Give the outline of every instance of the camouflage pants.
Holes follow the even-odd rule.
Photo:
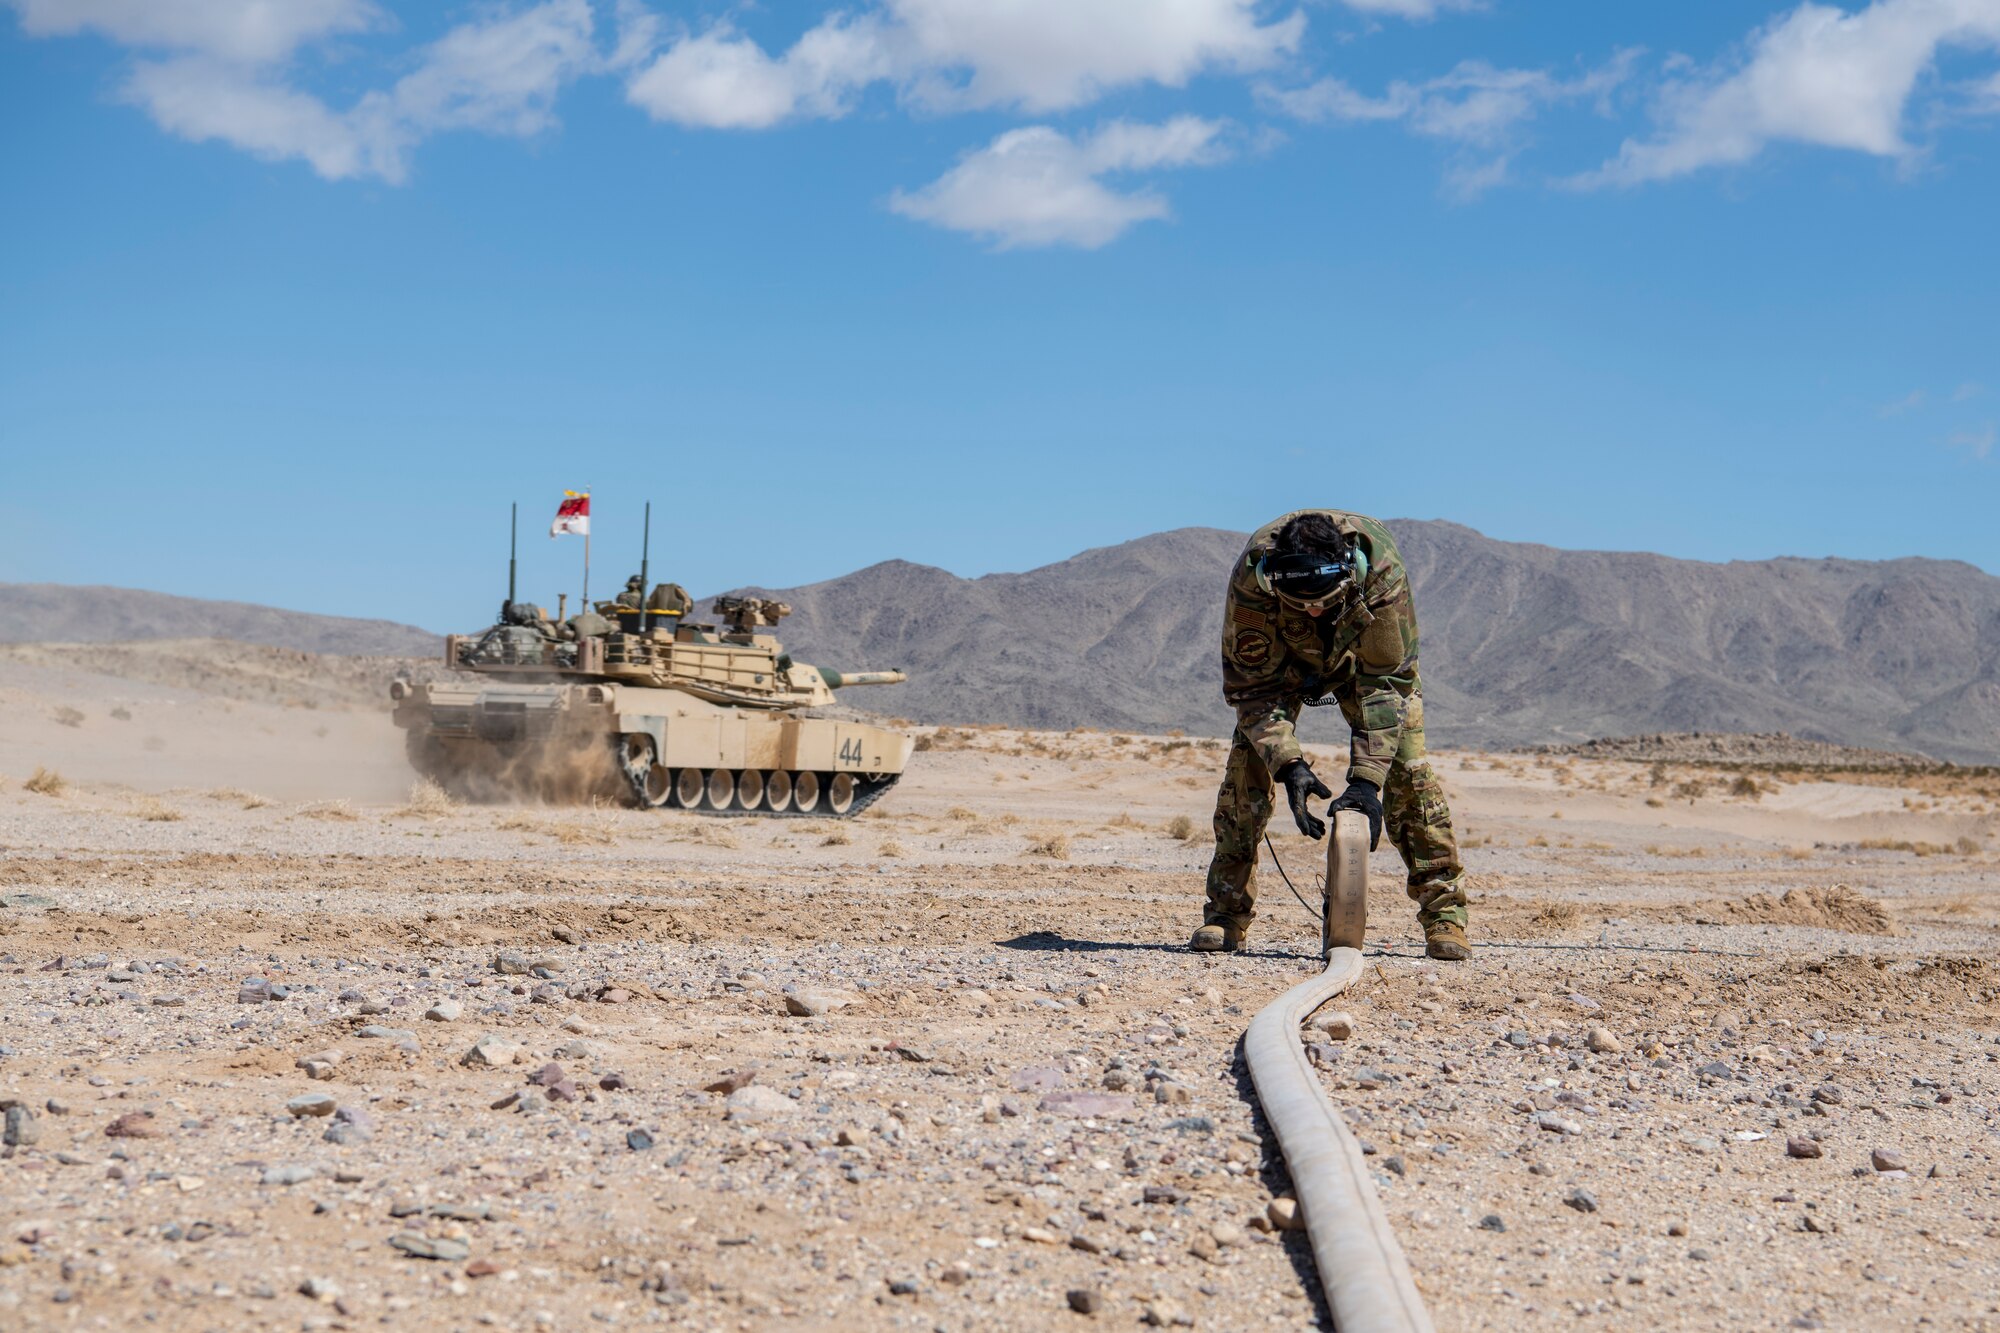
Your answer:
[[[1463,886],[1463,872],[1445,796],[1425,750],[1421,694],[1413,698],[1383,795],[1384,833],[1399,852],[1408,870],[1407,893],[1418,905],[1420,919],[1444,919],[1467,925],[1467,900]],[[1257,850],[1274,808],[1273,779],[1254,748],[1239,731],[1234,736],[1214,814],[1215,851],[1207,875],[1206,923],[1233,923],[1245,928],[1255,916]],[[1359,720],[1356,712],[1343,702],[1350,725]],[[1328,784],[1338,790],[1339,782],[1328,775]]]

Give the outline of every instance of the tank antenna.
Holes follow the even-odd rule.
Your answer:
[[[640,609],[639,624],[642,632],[651,628],[651,617],[648,608],[647,586],[649,570],[650,516],[650,501],[646,501],[644,508],[644,515],[642,527],[642,557],[640,575]]]
[[[510,606],[516,599],[517,592],[516,585],[518,529],[518,502],[511,505],[510,524],[510,549],[508,602]]]

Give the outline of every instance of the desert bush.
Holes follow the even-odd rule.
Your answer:
[[[121,705],[112,708],[108,715],[115,720],[124,721],[130,721],[133,717],[131,711]]]
[[[421,778],[411,786],[407,804],[400,813],[407,815],[431,819],[441,818],[451,813],[455,804],[451,796],[441,785],[429,778]]]
[[[852,835],[843,828],[835,827],[822,839],[819,845],[823,847],[840,846],[846,846],[852,844]]]
[[[28,791],[52,797],[60,797],[67,789],[68,785],[65,779],[56,771],[37,766],[29,778],[25,781],[24,786]]]
[[[1692,779],[1674,784],[1670,794],[1676,799],[1685,799],[1692,805],[1707,792],[1707,784],[1699,779]]]
[[[1745,773],[1737,776],[1729,789],[1731,795],[1759,802],[1766,789],[1754,775]]]
[[[1645,800],[1645,805],[1650,808],[1664,808],[1665,802],[1659,798],[1650,796]]]
[[[877,854],[882,857],[902,857],[906,855],[905,850],[901,844],[895,840],[891,839],[883,842],[878,849]]]
[[[614,835],[609,828],[598,822],[581,821],[552,825],[550,830],[561,845],[608,845],[614,841]]]
[[[302,817],[337,822],[351,822],[357,820],[358,816],[348,801],[342,799],[330,801],[311,803],[298,807],[296,814]]]
[[[1983,845],[1978,841],[1970,837],[1961,836],[1954,845],[1954,850],[1961,856],[1972,856],[1980,854],[1983,850]]]
[[[134,812],[137,817],[149,822],[172,822],[179,821],[184,817],[179,811],[155,799],[150,798],[140,802],[135,808]]]
[[[1164,826],[1165,833],[1176,840],[1186,842],[1194,837],[1196,831],[1194,821],[1185,814],[1171,817]]]
[[[79,728],[87,716],[82,711],[70,706],[64,705],[57,708],[54,715],[55,720],[61,725],[73,728]]]
[[[1119,829],[1132,829],[1141,827],[1140,823],[1127,812],[1121,811],[1107,821],[1107,827]]]
[[[1669,785],[1669,776],[1664,763],[1654,763],[1651,767],[1649,773],[1649,784],[1655,788]]]
[[[962,806],[953,806],[946,813],[946,818],[956,822],[976,822],[979,818],[978,813],[970,808]]]
[[[1059,832],[1031,841],[1028,848],[1028,854],[1060,860],[1069,860],[1071,850],[1068,834]]]

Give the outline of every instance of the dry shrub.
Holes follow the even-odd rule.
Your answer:
[[[1549,930],[1565,930],[1575,925],[1581,916],[1581,911],[1576,905],[1564,902],[1542,902],[1535,905],[1530,914],[1531,923]]]
[[[877,854],[882,857],[901,857],[905,855],[905,850],[899,842],[892,839],[882,843],[878,850]]]
[[[115,720],[124,721],[130,721],[133,717],[131,711],[121,705],[113,708],[109,711],[109,716]]]
[[[183,817],[179,811],[155,799],[147,799],[142,801],[135,807],[134,814],[139,818],[149,822],[179,822]]]
[[[418,780],[410,788],[408,802],[399,814],[430,819],[438,819],[449,815],[454,807],[454,802],[448,792],[434,780],[426,777]]]
[[[1527,845],[1531,847],[1547,847],[1550,845],[1549,841],[1545,836],[1539,835],[1535,835],[1529,839]]]
[[[500,820],[495,827],[500,831],[511,831],[534,832],[540,831],[541,825],[533,818],[523,813],[513,813]]]
[[[1645,805],[1650,808],[1664,808],[1665,802],[1657,797],[1650,796],[1645,800]]]
[[[1656,763],[1651,766],[1649,774],[1649,785],[1655,788],[1669,785],[1669,777],[1665,765],[1661,763]]]
[[[32,775],[23,783],[26,790],[39,794],[59,798],[67,790],[68,782],[56,771],[37,766]]]
[[[979,818],[978,812],[963,806],[953,806],[946,813],[946,817],[951,820],[959,822],[976,822]]]
[[[57,708],[54,715],[55,720],[61,725],[73,728],[79,728],[87,716],[83,712],[73,707],[65,705]]]
[[[1141,827],[1140,822],[1134,818],[1127,812],[1121,811],[1107,821],[1107,827],[1118,829],[1135,829]]]
[[[1759,802],[1767,789],[1754,775],[1745,773],[1738,776],[1730,786],[1729,791],[1731,795]]]
[[[611,830],[600,823],[590,822],[571,822],[552,825],[549,830],[561,845],[609,845],[615,840]]]
[[[1060,860],[1069,860],[1071,851],[1068,834],[1058,832],[1030,842],[1027,850],[1028,854]]]
[[[1978,841],[1970,837],[1961,836],[1954,845],[1954,850],[1961,856],[1974,856],[1980,854],[1983,850],[1983,845]]]
[[[739,842],[730,829],[717,821],[699,816],[692,816],[671,825],[667,837],[672,841],[734,850],[739,846]],[[611,841],[607,835],[605,841]]]
[[[1671,790],[1671,795],[1676,799],[1685,799],[1691,804],[1707,793],[1707,784],[1698,778],[1676,783]]]
[[[835,827],[828,832],[819,845],[823,847],[842,846],[852,845],[852,835],[843,828]]]
[[[239,804],[245,810],[262,808],[272,804],[268,799],[258,794],[237,788],[225,787],[210,790],[202,794],[208,799]]]
[[[302,817],[337,822],[353,822],[359,818],[347,800],[336,800],[309,804],[298,807],[296,814]]]
[[[1176,815],[1168,820],[1164,826],[1165,833],[1175,840],[1184,842],[1192,840],[1196,831],[1194,822],[1188,815]]]

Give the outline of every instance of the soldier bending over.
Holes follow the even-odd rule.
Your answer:
[[[1207,877],[1204,923],[1189,943],[1197,951],[1237,950],[1254,918],[1256,851],[1272,812],[1273,777],[1282,784],[1299,831],[1318,840],[1326,826],[1309,808],[1309,797],[1333,795],[1306,764],[1294,725],[1306,701],[1331,697],[1353,730],[1346,788],[1327,811],[1356,810],[1368,816],[1373,847],[1385,829],[1408,868],[1408,894],[1416,902],[1429,956],[1452,961],[1470,957],[1463,872],[1445,796],[1425,752],[1416,617],[1406,571],[1387,527],[1372,518],[1335,510],[1304,510],[1285,515],[1255,532],[1230,577],[1222,638],[1224,694],[1239,718],[1214,814],[1215,852]]]

